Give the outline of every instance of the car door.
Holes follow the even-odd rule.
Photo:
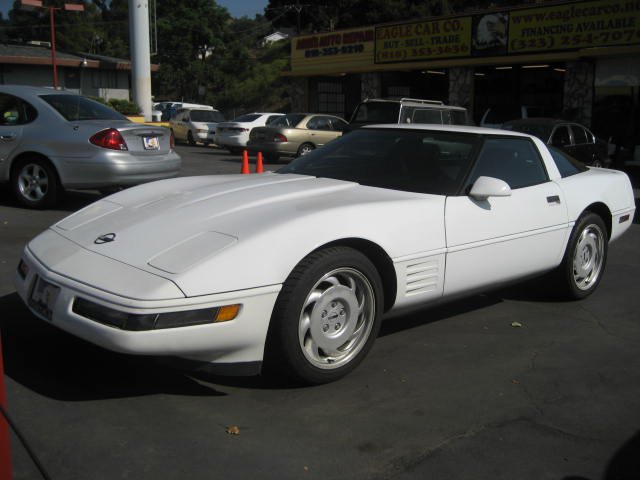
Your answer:
[[[495,284],[549,269],[560,262],[568,226],[567,211],[562,193],[557,184],[549,180],[543,161],[534,142],[527,138],[490,137],[485,139],[466,183],[465,192],[469,191],[477,178],[481,176],[497,178],[509,184],[511,191],[509,196],[500,197],[496,196],[481,200],[465,195],[447,197],[445,209],[445,226],[447,246],[446,274],[444,294],[449,295]]]
[[[24,125],[34,120],[37,115],[35,108],[23,100],[13,95],[5,93],[0,93],[0,163],[1,163],[11,158],[13,152],[19,144],[23,133]]]

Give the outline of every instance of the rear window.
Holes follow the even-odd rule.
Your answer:
[[[400,109],[400,104],[393,102],[364,102],[358,106],[352,117],[351,122],[358,123],[397,123],[398,121]]]
[[[259,118],[262,115],[256,114],[244,114],[232,120],[235,122],[251,122]]]
[[[200,122],[221,122],[225,121],[224,116],[220,112],[211,110],[192,110],[189,114],[191,121]]]
[[[510,120],[518,119],[522,116],[520,106],[509,106],[507,107],[496,107],[489,109],[484,120],[485,123],[494,124],[500,124]]]
[[[49,94],[39,96],[59,113],[68,121],[95,120],[126,120],[126,117],[114,110],[100,103],[78,95],[64,94]]]
[[[270,126],[277,127],[286,127],[293,128],[297,126],[307,115],[301,114],[288,114],[283,116],[282,116],[270,123]]]

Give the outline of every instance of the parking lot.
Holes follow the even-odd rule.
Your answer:
[[[637,291],[640,274],[640,227],[638,217],[628,233],[610,246],[607,269],[599,289],[588,299],[573,303],[559,300],[544,282],[537,280],[446,304],[385,322],[372,351],[359,368],[337,383],[303,389],[258,377],[216,377],[186,373],[151,358],[125,356],[100,349],[34,318],[23,306],[12,285],[12,276],[26,242],[53,222],[101,197],[98,192],[70,192],[57,210],[36,211],[20,208],[3,188],[0,192],[0,315],[8,412],[52,479],[352,479],[638,479],[640,465],[640,296]],[[240,173],[241,158],[213,148],[179,146],[184,175]],[[43,478],[15,433],[11,438],[14,480]]]

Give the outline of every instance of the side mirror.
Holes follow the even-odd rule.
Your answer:
[[[505,181],[492,177],[484,176],[480,176],[474,183],[471,189],[469,196],[477,200],[485,200],[489,197],[504,197],[511,196],[511,189]]]

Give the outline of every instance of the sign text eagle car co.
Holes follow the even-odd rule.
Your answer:
[[[300,38],[296,40],[296,51],[304,50],[304,54],[306,58],[311,58],[323,56],[351,54],[364,52],[365,48],[364,42],[372,42],[374,38],[374,33],[373,29],[360,30],[338,33],[333,33],[308,37]]]
[[[375,56],[375,63],[410,61],[437,57],[439,58],[465,56],[470,56],[471,34],[472,30],[471,17],[462,17],[447,19],[376,27]]]

